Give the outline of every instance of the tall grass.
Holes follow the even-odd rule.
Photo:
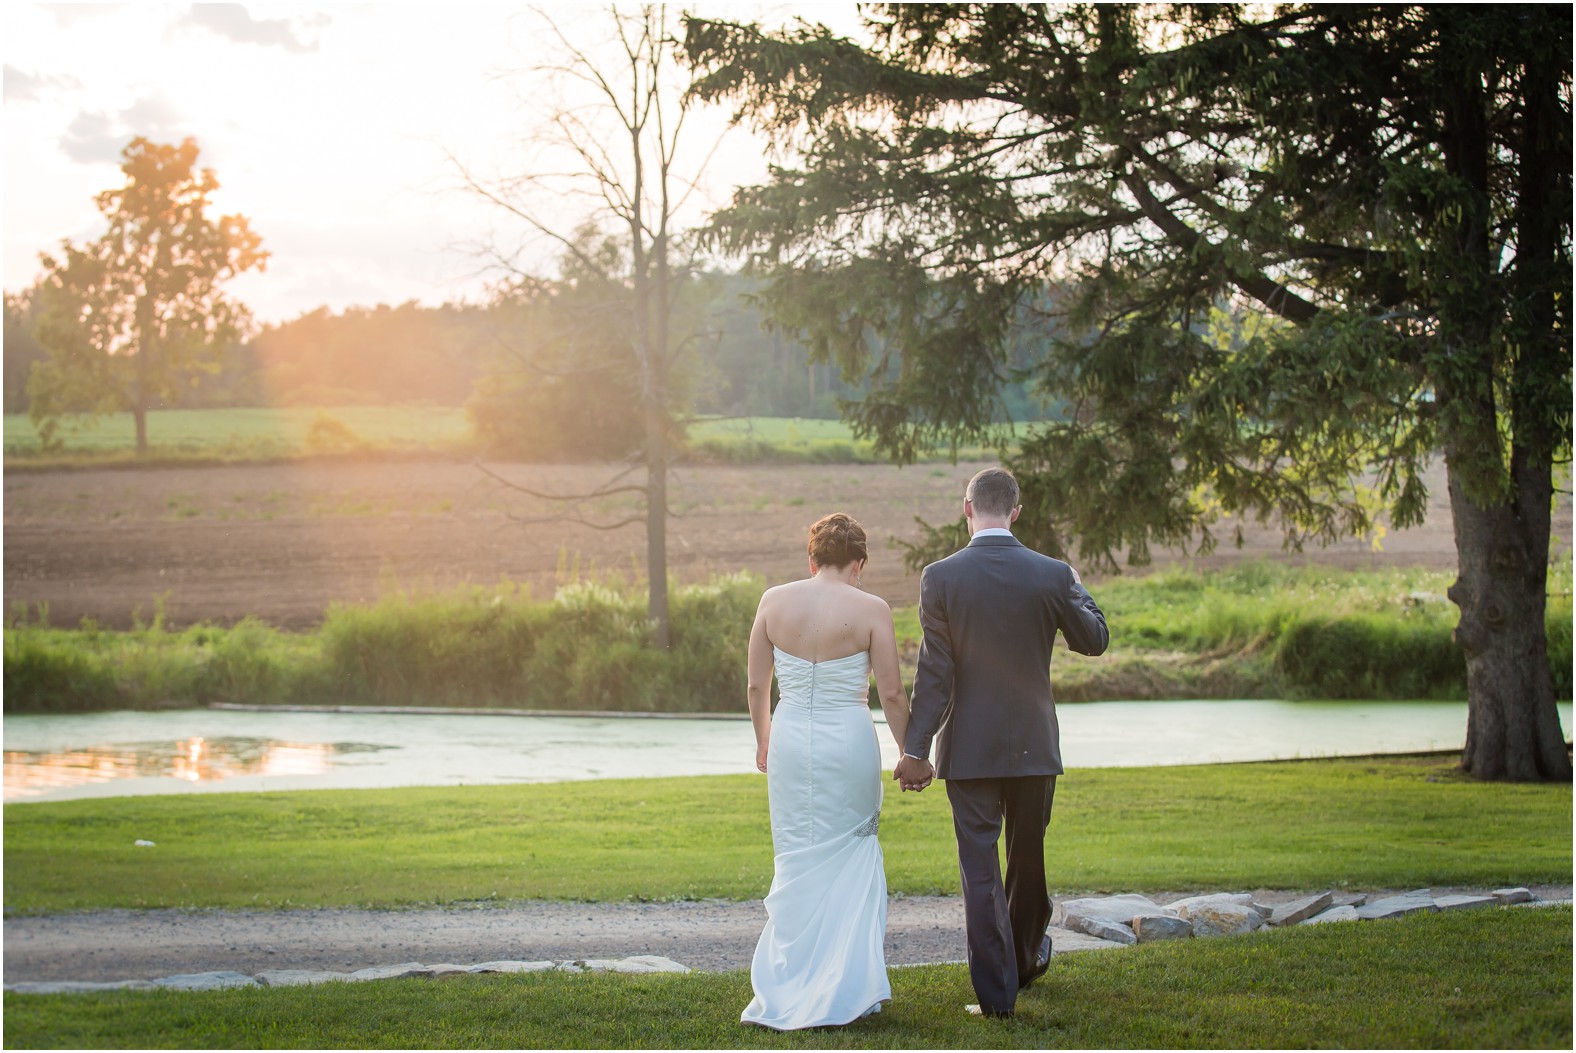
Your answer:
[[[370,605],[334,605],[315,634],[286,633],[249,618],[230,628],[202,624],[177,632],[166,629],[161,615],[129,632],[106,632],[89,623],[77,631],[51,628],[40,618],[6,628],[3,678],[7,713],[169,708],[215,702],[423,705],[685,712],[737,709],[743,696],[746,636],[762,584],[748,575],[732,575],[708,584],[678,587],[671,596],[672,644],[666,652],[653,648],[643,600],[630,591],[586,581],[565,586],[549,601],[532,600],[526,588],[510,583],[435,596],[395,596]]]
[[[1092,662],[1072,656],[1062,663],[1066,686],[1059,698],[1087,697],[1090,676],[1100,680],[1099,663],[1132,669],[1130,697],[1146,697],[1144,677],[1164,695],[1193,688],[1208,697],[1225,688],[1226,695],[1294,698],[1457,699],[1466,697],[1465,658],[1452,639],[1459,612],[1445,595],[1453,574],[1412,568],[1365,572],[1269,563],[1252,563],[1209,573],[1178,567],[1142,577],[1107,580],[1091,587],[1112,628],[1112,654]],[[1572,598],[1566,585],[1549,596],[1545,623],[1556,698],[1572,697]]]
[[[693,712],[738,710],[743,696],[746,637],[762,583],[749,575],[734,575],[672,592],[672,648],[664,652],[652,647],[643,596],[616,584],[577,582],[540,601],[512,582],[433,596],[399,595],[368,605],[335,605],[315,633],[285,633],[252,618],[228,628],[206,625],[171,631],[160,615],[129,632],[51,628],[44,613],[14,618],[4,634],[4,703],[7,713],[191,706],[213,702],[439,705],[544,709]],[[1443,597],[1449,575],[1413,570],[1362,573],[1257,565],[1207,574],[1181,569],[1093,585],[1112,630],[1112,649],[1099,659],[1059,653],[1051,670],[1059,700],[1174,698],[1293,698],[1458,699],[1466,696],[1464,659],[1452,639],[1457,610]],[[1550,596],[1546,629],[1556,697],[1571,698],[1572,602],[1567,592]],[[917,615],[909,608],[895,617],[911,681],[919,634]]]

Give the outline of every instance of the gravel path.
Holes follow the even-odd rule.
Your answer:
[[[341,970],[412,961],[463,964],[497,960],[568,960],[649,954],[664,956],[694,968],[718,971],[747,969],[766,914],[760,901],[758,902],[590,903],[530,902],[497,907],[392,911],[341,909],[254,911],[110,910],[38,917],[16,916],[4,920],[4,973],[6,981],[151,979],[177,973],[222,970],[250,973],[279,968]],[[963,953],[961,900],[951,897],[894,898],[889,913],[887,952],[893,964],[959,959]]]
[[[54,980],[107,981],[156,978],[180,973],[231,970],[251,974],[270,969],[350,970],[405,962],[468,964],[494,960],[573,960],[650,954],[664,956],[694,968],[711,971],[746,970],[766,916],[761,902],[575,903],[541,901],[494,907],[392,911],[342,909],[262,911],[111,910],[41,916],[9,916],[4,919],[4,978],[7,983]],[[895,896],[890,902],[886,946],[889,965],[961,960],[964,953],[964,917],[960,898]],[[1570,901],[1572,886],[1531,886],[1539,901]],[[1080,934],[1051,930],[1058,950],[1075,950],[1091,941]],[[1255,900],[1272,906],[1300,897],[1300,892],[1257,890]],[[1150,893],[1162,904],[1196,892]],[[1369,890],[1370,899],[1405,890]],[[1439,894],[1471,890],[1436,888]]]

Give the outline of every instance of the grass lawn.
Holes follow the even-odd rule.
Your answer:
[[[149,460],[159,463],[205,460],[242,461],[353,452],[338,441],[327,444],[312,438],[313,424],[323,418],[351,448],[369,452],[470,451],[476,439],[463,407],[399,405],[353,405],[318,408],[301,406],[155,410],[148,413]],[[695,420],[686,431],[687,456],[700,460],[729,463],[882,462],[869,440],[856,440],[848,423],[832,419],[749,417]],[[4,414],[4,451],[9,467],[63,467],[134,463],[135,429],[130,413],[121,413],[99,418],[65,418],[60,429],[61,450],[46,454],[41,450],[38,431],[26,413]],[[963,460],[996,456],[992,447],[974,444],[957,451]],[[946,459],[949,450],[929,452],[921,460]]]
[[[482,976],[195,993],[159,991],[47,996],[5,995],[4,1041],[9,1048],[603,1048],[1295,1048],[1320,1047],[1571,1048],[1571,909],[1561,908],[1483,910],[1314,927],[1062,956],[1041,981],[1021,997],[1013,1020],[971,1019],[960,1008],[973,997],[962,965],[892,969],[893,1000],[880,1015],[848,1026],[782,1034],[739,1025],[737,1016],[751,995],[747,973],[637,976],[548,974]]]
[[[7,911],[41,912],[114,907],[381,907],[540,898],[599,900],[760,897],[769,886],[772,864],[765,777],[749,775],[537,785],[133,797],[10,805],[4,811],[4,898]],[[1572,863],[1571,785],[1481,784],[1458,776],[1452,755],[1418,759],[1352,760],[1077,771],[1060,780],[1050,835],[1052,892],[1281,888],[1403,888],[1456,885],[1484,886],[1569,882]],[[900,794],[889,784],[881,830],[890,889],[911,894],[958,892],[955,851],[945,793]]]
[[[297,455],[307,452],[307,435],[321,413],[341,423],[360,441],[376,449],[450,449],[469,439],[469,424],[462,409],[454,407],[414,406],[346,406],[321,409],[305,407],[156,410],[148,414],[148,443],[156,455],[205,455],[236,460]],[[63,456],[130,454],[136,445],[132,415],[124,413],[77,423],[68,422],[62,428]],[[17,455],[33,458],[40,457],[38,432],[26,414],[4,414],[4,450],[7,458]]]

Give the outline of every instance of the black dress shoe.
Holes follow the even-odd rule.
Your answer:
[[[1051,939],[1048,934],[1043,939],[1036,956],[1034,966],[1020,977],[1019,990],[1026,988],[1047,971],[1053,954]]]

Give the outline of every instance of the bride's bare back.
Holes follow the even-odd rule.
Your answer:
[[[819,576],[770,588],[762,597],[758,618],[771,645],[809,662],[834,660],[875,648],[874,641],[882,629],[892,632],[891,610],[884,601],[836,579]]]
[[[811,527],[810,556],[811,578],[770,588],[763,594],[751,632],[748,653],[748,703],[757,738],[757,767],[764,772],[770,727],[770,686],[774,662],[773,647],[809,663],[832,661],[868,651],[882,707],[900,750],[906,734],[909,706],[901,681],[891,608],[881,598],[864,593],[855,586],[866,562],[863,531],[849,518],[835,513]],[[842,520],[833,527],[845,533],[851,525],[854,542],[839,538],[835,547],[816,534],[832,520]]]

